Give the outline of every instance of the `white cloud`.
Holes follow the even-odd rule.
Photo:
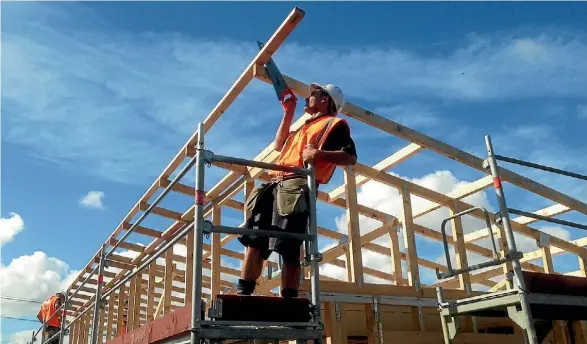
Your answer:
[[[440,119],[435,111],[424,105],[416,103],[407,103],[393,106],[377,108],[373,111],[376,113],[385,114],[386,117],[411,128],[415,128],[415,129],[431,127],[440,124]]]
[[[0,245],[4,246],[3,245],[13,240],[15,236],[25,228],[23,219],[18,213],[11,212],[7,218],[3,217],[0,220]]]
[[[80,200],[80,204],[84,207],[91,208],[102,209],[104,208],[103,201],[104,197],[104,193],[100,191],[90,191]]]
[[[401,219],[401,196],[395,188],[373,181],[369,181],[361,187],[357,195],[359,203],[377,210],[388,213]],[[448,171],[439,171],[414,179],[402,177],[407,180],[443,194],[451,193],[468,184],[468,182],[460,180]],[[386,273],[392,274],[391,261],[389,257],[364,249],[362,251],[363,265]],[[424,238],[425,242],[437,244],[424,248],[417,245],[418,256],[446,266],[446,259],[440,242],[433,239]],[[415,219],[415,223],[436,231],[440,231],[442,221],[450,216],[447,208],[444,207]],[[465,203],[483,207],[491,213],[495,212],[487,197],[486,192],[478,192],[462,199]],[[485,228],[485,222],[469,215],[462,217],[462,226],[464,234]],[[538,247],[535,240],[516,233],[515,238],[518,250],[524,252],[535,251]],[[329,264],[321,267],[321,273],[331,277],[346,280],[346,270]],[[430,207],[433,203],[420,197],[411,195],[412,214],[417,214],[421,211]],[[360,215],[360,231],[363,235],[379,227],[381,222]],[[545,232],[564,240],[570,240],[570,232],[560,227],[549,226],[540,228]],[[420,267],[421,280],[425,283],[434,283],[438,282],[433,271],[427,268]],[[490,259],[479,254],[468,251],[467,256],[469,265],[481,263]],[[337,218],[337,230],[343,233],[347,233],[346,219],[342,216]],[[389,248],[389,237],[386,234],[373,242],[385,247]],[[486,248],[491,248],[491,241],[487,238],[474,242],[479,246]],[[399,230],[399,243],[400,251],[405,252],[402,231]],[[406,262],[402,262],[403,278],[407,278]],[[455,255],[451,245],[451,263],[455,266]],[[452,235],[450,222],[446,226],[447,234]],[[332,242],[325,250],[336,245]],[[369,277],[374,284],[378,279]],[[339,258],[344,260],[344,255]]]
[[[7,141],[30,149],[36,157],[113,180],[134,183],[150,182],[195,129],[198,121],[204,118],[258,50],[255,42],[225,41],[208,41],[171,33],[129,33],[112,28],[108,32],[90,31],[85,24],[87,20],[108,25],[89,10],[82,16],[75,16],[84,6],[67,6],[68,12],[27,4],[27,12],[11,5],[6,11],[14,11],[16,20],[7,22],[3,30],[3,62],[5,66],[3,103]],[[349,97],[378,102],[402,121],[417,126],[430,125],[438,120],[434,113],[419,103],[430,99],[485,100],[554,96],[583,96],[582,90],[587,88],[586,68],[583,62],[587,49],[584,35],[554,33],[535,36],[488,36],[470,35],[454,50],[435,56],[426,56],[394,46],[334,48],[286,43],[276,54],[276,59],[284,72],[302,80],[332,81],[340,85]],[[265,146],[274,134],[267,127],[267,118],[273,120],[282,110],[277,102],[259,108],[258,104],[273,98],[272,91],[268,85],[253,81],[214,128],[207,143],[220,148],[222,154],[249,157]],[[256,132],[243,145],[239,136],[225,133]],[[415,108],[421,109],[419,114],[408,116]]]
[[[32,333],[37,331],[39,329],[37,328],[33,328],[35,329],[31,329],[12,333],[9,336],[10,340],[3,340],[3,342],[9,342],[12,344],[26,344],[30,342],[31,341]],[[64,336],[63,344],[68,344],[69,340],[69,336]],[[39,334],[37,337],[37,341],[40,342],[40,337]]]
[[[374,181],[369,181],[362,186],[357,195],[358,203],[395,216],[401,219],[402,205],[402,199],[396,188]],[[402,178],[440,193],[447,194],[467,185],[468,182],[459,180],[449,171],[438,171],[419,178],[412,179],[404,177]],[[363,249],[363,265],[368,267],[391,274],[392,270],[391,262],[389,257]],[[440,232],[441,222],[450,215],[445,207],[414,219],[415,223]],[[462,199],[467,203],[484,207],[491,211],[491,207],[484,192],[479,192]],[[359,218],[361,235],[363,235],[381,226],[381,222],[361,215]],[[435,204],[420,197],[413,195],[411,197],[412,213],[416,214]],[[465,233],[482,228],[484,222],[466,215],[463,219],[463,229]],[[324,274],[335,278],[346,279],[346,270],[330,265],[322,267]],[[418,253],[419,257],[439,257],[436,262],[445,264],[444,254],[442,250],[438,249],[433,252],[424,252],[420,247]],[[337,230],[347,234],[346,219],[342,216],[337,218]],[[386,234],[373,242],[385,247],[389,247],[389,237]],[[399,243],[400,251],[404,252],[403,235],[400,229],[399,234]],[[429,281],[432,277],[424,267],[421,271],[422,278],[426,277]],[[405,264],[403,264],[403,276],[407,278]],[[447,225],[447,233],[451,235],[451,228]],[[470,260],[475,258],[475,254],[469,254]]]
[[[78,273],[75,271],[71,271],[68,264],[55,257],[50,257],[45,253],[41,251],[37,251],[30,255],[24,255],[12,260],[8,266],[0,265],[0,285],[3,295],[18,298],[38,300],[44,300],[59,291],[64,291],[74,277]],[[38,304],[1,299],[1,306],[3,315],[11,316],[36,315],[38,311],[39,305]]]
[[[581,119],[587,119],[587,104],[586,104],[578,107],[578,117]]]
[[[26,344],[31,341],[32,333],[32,332],[36,332],[39,328],[35,328],[33,329],[16,332],[11,334],[9,338],[10,338],[10,342],[13,344]]]

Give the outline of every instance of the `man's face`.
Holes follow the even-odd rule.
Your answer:
[[[306,110],[309,114],[322,113],[327,113],[328,103],[329,97],[327,93],[321,89],[317,89],[313,91],[308,99],[308,104]]]

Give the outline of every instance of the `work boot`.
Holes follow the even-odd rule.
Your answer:
[[[298,290],[291,288],[286,288],[281,290],[281,296],[284,298],[294,298],[298,297]]]
[[[237,295],[252,295],[255,289],[256,285],[256,281],[251,281],[240,279],[238,280],[237,289]]]

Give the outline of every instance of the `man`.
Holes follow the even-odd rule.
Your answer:
[[[345,102],[343,93],[339,88],[331,84],[323,86],[313,83],[310,87],[311,96],[306,99],[305,112],[311,116],[296,132],[289,132],[295,111],[297,99],[293,96],[283,101],[284,115],[274,140],[274,149],[280,152],[276,164],[287,166],[304,167],[305,162],[314,164],[317,185],[328,183],[337,166],[354,165],[357,160],[357,154],[348,123],[337,116]],[[284,231],[298,233],[306,232],[308,224],[307,187],[307,177],[271,170],[272,181],[254,189],[245,204],[251,212],[246,228]],[[297,297],[301,275],[300,257],[301,241],[297,240],[247,236],[240,236],[239,241],[247,247],[241,273],[237,288],[239,295],[252,295],[256,286],[256,281],[261,275],[265,261],[273,251],[281,255],[283,262],[281,274],[281,296],[286,298]]]
[[[65,294],[59,292],[47,300],[42,304],[40,309],[37,315],[38,320],[46,326],[43,332],[45,339],[44,341],[47,343],[59,343],[59,336],[58,336],[49,342],[47,340],[54,336],[60,330],[62,318],[62,309],[60,309],[61,305],[65,303]]]

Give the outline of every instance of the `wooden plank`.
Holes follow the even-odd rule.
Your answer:
[[[187,242],[186,251],[187,249],[186,258],[186,272],[185,277],[186,295],[186,304],[190,304],[192,300],[192,293],[191,291],[193,287],[193,269],[194,259],[193,255],[194,251],[194,232],[190,231],[187,236]]]
[[[436,152],[449,158],[476,169],[484,173],[488,173],[483,166],[483,159],[409,128],[378,114],[360,107],[352,103],[347,101],[341,111],[343,114],[379,129]],[[517,174],[502,167],[498,167],[498,172],[502,179],[530,191],[576,210],[587,215],[587,204],[530,179]],[[284,74],[284,78],[290,88],[297,94],[305,98],[309,95],[309,85],[292,78]],[[271,83],[264,68],[257,68],[255,76],[260,80]],[[480,139],[480,145],[484,141]]]
[[[394,285],[402,285],[403,278],[402,271],[401,260],[402,254],[399,247],[399,242],[398,233],[395,227],[387,226],[389,234],[390,250],[390,257],[394,280]]]
[[[178,221],[182,219],[182,214],[178,212],[172,210],[157,206],[156,206],[151,209],[151,214],[159,215],[159,216]],[[147,202],[141,202],[140,205],[140,209],[144,211],[145,211],[152,205]]]
[[[135,307],[136,307],[135,303],[136,285],[136,281],[138,276],[134,276],[136,277],[130,279],[130,284],[128,296],[128,301],[127,326],[127,331],[132,331],[134,328],[134,321]]]
[[[217,295],[220,294],[220,281],[221,277],[220,273],[221,259],[221,249],[220,245],[221,237],[221,233],[212,233],[212,259],[211,282],[211,291],[212,299],[215,300]],[[212,223],[215,225],[221,225],[221,206],[214,206],[212,214]]]
[[[160,238],[162,234],[163,233],[159,231],[154,229],[139,225],[140,226],[136,226],[132,233],[135,233],[147,236],[154,238]],[[133,225],[128,221],[123,223],[123,229],[126,230],[130,229]]]
[[[106,336],[106,341],[114,337],[113,328],[114,306],[115,308],[115,293],[113,293],[109,295],[108,300],[108,305],[107,307],[108,311],[107,315]]]
[[[460,200],[454,200],[447,196],[419,185],[407,181],[401,178],[393,176],[389,174],[376,171],[367,166],[358,163],[354,166],[357,173],[363,174],[388,185],[400,188],[405,184],[409,192],[428,200],[441,204],[449,206],[456,202],[459,208],[465,210],[474,206]],[[579,254],[587,253],[587,250],[577,246],[569,242],[551,235],[545,234],[549,237],[550,241],[553,245],[574,253]],[[515,222],[510,222],[514,231],[532,238],[538,239],[541,232],[534,228]],[[482,210],[475,210],[468,214],[481,219],[485,219]]]
[[[99,315],[98,332],[97,337],[98,343],[103,343],[104,341],[105,318],[106,314],[105,315],[105,310],[102,308],[100,311]]]
[[[122,329],[124,325],[124,318],[122,315],[124,312],[124,303],[126,299],[125,294],[125,289],[126,289],[125,285],[123,285],[119,288],[118,293],[118,302],[117,315],[118,313],[117,320],[117,336],[120,336],[122,333]]]
[[[266,63],[299,23],[304,16],[304,11],[298,8],[294,8],[261,49],[229,90],[207,117],[204,121],[204,130],[208,131],[224,112],[232,103],[244,88],[253,78],[253,70],[255,65]],[[134,206],[114,232],[110,238],[115,239],[118,234],[122,231],[122,223],[130,221],[137,213],[142,204],[146,203],[154,194],[159,187],[159,180],[170,176],[185,158],[186,148],[194,145],[198,138],[198,134],[196,131],[188,140],[164,170],[160,177],[155,180],[151,186]],[[97,256],[98,252],[93,255]]]
[[[468,262],[466,249],[464,240],[463,236],[462,219],[461,217],[456,217],[451,220],[451,224],[453,236],[455,240],[455,255],[456,269],[463,269],[468,268]],[[471,285],[470,276],[469,272],[465,272],[459,275],[460,289],[470,292],[471,290]],[[449,208],[449,216],[454,216],[459,211],[456,205],[453,207]]]
[[[133,312],[133,323],[132,328],[134,329],[138,328],[141,324],[140,320],[141,312],[141,306],[143,290],[142,285],[143,287],[142,280],[143,282],[142,274],[138,274],[135,280],[134,306]]]
[[[414,286],[416,290],[420,290],[420,283],[419,270],[417,260],[418,259],[413,225],[411,198],[408,190],[408,186],[404,185],[400,192],[402,199],[402,214],[401,218],[402,226],[402,231],[406,256],[408,279],[409,286]]]
[[[373,168],[379,171],[386,171],[406,160],[417,153],[424,149],[422,147],[413,143],[409,144],[375,165],[374,164]],[[339,198],[345,194],[345,186],[344,184],[328,192],[329,199],[334,200]],[[356,187],[360,186],[364,184],[370,180],[368,177],[362,176],[356,176]]]
[[[345,322],[344,303],[326,302],[324,304],[325,311],[324,313],[326,325],[329,327],[329,332],[326,338],[326,344],[347,344],[347,336]]]
[[[167,315],[171,310],[171,306],[172,284],[173,278],[175,265],[172,258],[173,256],[173,249],[169,248],[165,255],[165,259],[166,267],[165,265],[164,290],[164,295],[163,314]]]
[[[549,217],[553,217],[567,212],[571,209],[560,204],[556,204],[533,212],[534,214]],[[465,235],[465,242],[470,242],[478,240],[489,237],[489,232],[487,228],[483,228],[472,232]],[[517,217],[509,220],[519,223],[527,225],[538,221],[538,219],[522,216]],[[494,234],[497,233],[497,226],[493,226],[493,230]]]
[[[350,254],[349,256],[350,260],[347,269],[350,269],[349,275],[352,277],[351,281],[360,286],[364,283],[363,268],[361,246],[361,235],[359,225],[359,221],[357,209],[357,197],[354,171],[351,166],[346,166],[343,170],[344,172],[345,186],[345,191],[347,196],[346,203],[347,208],[346,215]]]

